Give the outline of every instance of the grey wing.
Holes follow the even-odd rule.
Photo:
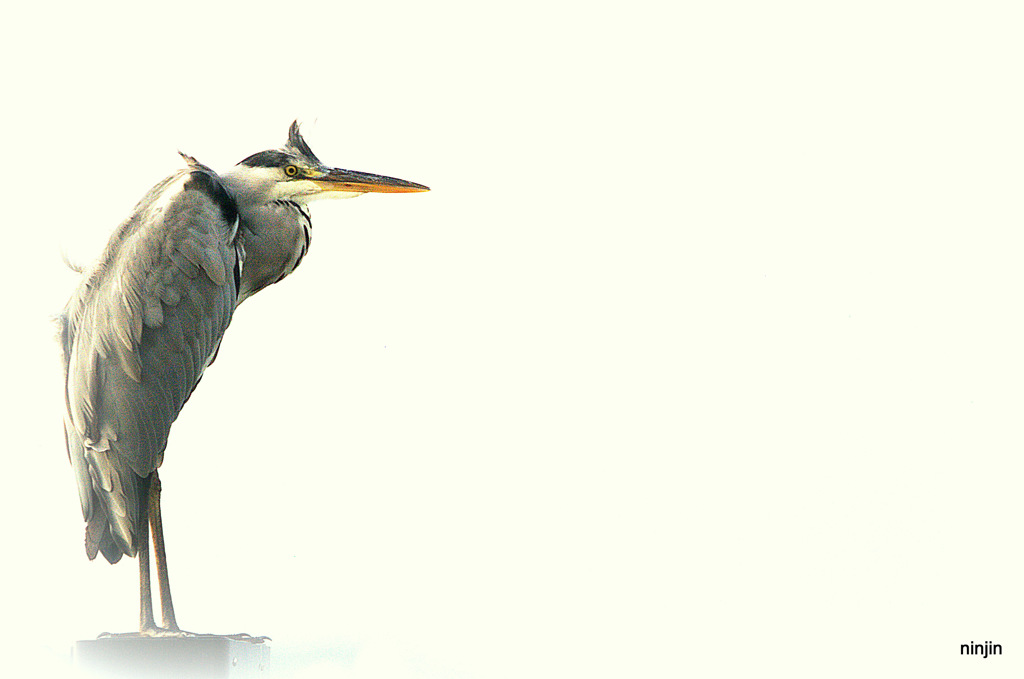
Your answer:
[[[165,180],[150,192],[115,233],[97,264],[90,269],[60,318],[66,385],[65,429],[69,457],[76,475],[84,515],[87,522],[86,543],[90,559],[100,550],[113,562],[123,554],[135,555],[141,481],[161,464],[171,425],[216,352],[236,306],[241,250],[236,240],[237,216],[234,203],[213,172],[196,165]]]

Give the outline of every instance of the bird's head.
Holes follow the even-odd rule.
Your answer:
[[[370,192],[383,193],[403,193],[429,191],[427,186],[391,177],[325,166],[312,151],[301,135],[297,121],[291,124],[286,144],[278,149],[259,152],[246,158],[221,176],[240,198],[253,204],[261,204],[277,200],[290,200],[302,203],[321,198],[350,198]]]

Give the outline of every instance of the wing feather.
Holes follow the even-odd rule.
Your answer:
[[[66,379],[66,440],[88,526],[86,542],[90,559],[100,550],[109,560],[136,553],[135,537],[140,508],[139,483],[161,464],[171,426],[217,349],[235,309],[238,292],[237,275],[227,275],[239,265],[239,246],[236,242],[237,216],[234,203],[212,171],[195,164],[158,184],[136,207],[132,215],[118,227],[99,261],[89,270],[59,319],[59,334]]]

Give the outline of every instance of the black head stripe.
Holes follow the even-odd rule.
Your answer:
[[[256,153],[241,161],[239,164],[251,167],[283,167],[291,162],[289,155],[281,151],[269,150]]]

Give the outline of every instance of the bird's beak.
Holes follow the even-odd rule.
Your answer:
[[[416,183],[391,177],[335,168],[327,170],[325,175],[309,180],[324,192],[332,192],[365,193],[369,192],[382,193],[404,193],[429,191],[429,187]]]

